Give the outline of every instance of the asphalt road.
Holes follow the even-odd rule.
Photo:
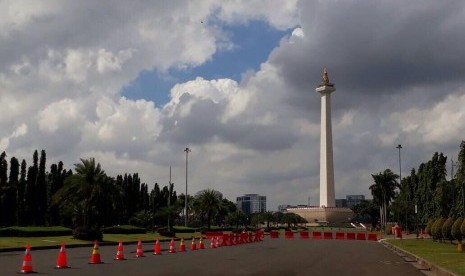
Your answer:
[[[68,263],[71,269],[54,269],[59,249],[53,250],[32,250],[32,257],[33,269],[40,274],[55,275],[200,275],[358,275],[384,275],[388,276],[411,275],[423,275],[420,271],[386,248],[381,243],[370,241],[363,241],[295,239],[291,240],[265,238],[262,242],[210,249],[173,253],[166,253],[168,245],[162,243],[163,255],[152,255],[153,244],[144,244],[145,258],[134,258],[136,245],[128,245],[124,247],[125,257],[129,260],[121,261],[113,260],[116,250],[116,246],[106,246],[100,247],[101,258],[104,264],[98,265],[89,265],[92,247],[78,248],[67,248]],[[17,275],[21,267],[24,252],[0,252],[0,275]],[[186,248],[191,244],[186,241]],[[208,240],[205,245],[209,245]]]

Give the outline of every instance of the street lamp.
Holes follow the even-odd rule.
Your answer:
[[[186,147],[187,148],[183,151],[186,152],[186,184],[185,201],[185,227],[187,227],[188,216],[188,212],[187,208],[188,204],[188,193],[187,195],[188,189],[187,190],[188,184],[188,153],[192,151],[190,149]]]
[[[399,155],[399,185],[401,185],[402,178],[401,163],[401,152],[402,146],[400,143],[396,148],[398,149]],[[406,222],[405,220],[406,225],[405,225],[407,229],[407,218],[408,214],[406,211]],[[409,196],[410,198],[410,193]]]

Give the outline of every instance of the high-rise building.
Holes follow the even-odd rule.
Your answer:
[[[237,199],[236,204],[238,209],[242,210],[245,214],[249,215],[253,213],[261,212],[265,212],[266,210],[266,196],[262,196],[257,194],[246,194],[243,196],[237,197]]]
[[[346,198],[344,199],[336,199],[336,207],[344,207],[351,208],[356,205],[360,203],[361,203],[362,200],[365,200],[365,196],[363,195],[346,195]]]
[[[365,200],[365,196],[363,195],[348,195],[346,196],[347,202],[347,207],[351,208],[352,207],[358,204],[363,200]]]

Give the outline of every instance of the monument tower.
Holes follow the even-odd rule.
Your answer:
[[[336,90],[334,84],[330,83],[327,70],[324,70],[321,84],[316,88],[316,92],[320,93],[321,99],[321,130],[320,153],[320,206],[293,207],[287,208],[288,212],[294,213],[299,215],[306,219],[308,223],[320,225],[334,225],[345,226],[354,215],[353,211],[349,208],[339,208],[335,206],[335,196],[334,173],[332,137],[331,110],[331,93]]]
[[[321,122],[320,145],[320,206],[325,207],[335,207],[334,169],[333,158],[332,135],[331,110],[331,93],[336,90],[333,84],[329,82],[328,72],[325,67],[323,74],[322,83],[316,88],[316,92],[320,93],[321,97]]]

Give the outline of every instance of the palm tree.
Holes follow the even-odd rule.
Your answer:
[[[391,200],[396,197],[395,189],[401,187],[397,181],[399,176],[393,173],[389,168],[384,171],[372,176],[375,183],[369,187],[372,193],[374,201],[378,204],[380,208],[381,226],[383,230],[387,219],[387,209],[389,205]]]
[[[206,214],[207,221],[207,225],[208,229],[210,229],[212,217],[219,212],[222,207],[222,194],[215,190],[211,189],[207,189],[199,192],[195,197],[194,204],[194,208],[198,210],[203,218]]]
[[[88,159],[80,159],[81,163],[75,165],[75,174],[66,178],[64,185],[54,196],[54,203],[67,207],[73,206],[75,218],[77,218],[77,224],[89,228],[97,221],[94,221],[94,214],[98,213],[98,208],[102,206],[102,202],[108,202],[116,190],[113,179],[109,178],[101,168],[100,164],[95,162],[94,158]]]

